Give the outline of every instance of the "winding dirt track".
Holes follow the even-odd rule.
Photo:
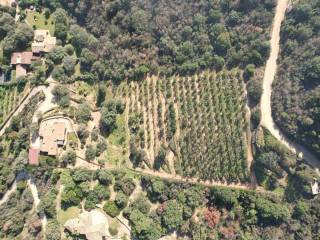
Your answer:
[[[263,93],[261,99],[261,125],[268,129],[274,137],[280,141],[285,145],[293,152],[297,154],[315,168],[316,171],[319,172],[320,164],[316,156],[309,151],[304,147],[299,144],[293,142],[286,137],[275,124],[272,117],[271,103],[272,83],[274,79],[277,69],[277,60],[280,48],[280,34],[281,24],[285,16],[285,14],[288,4],[288,0],[278,0],[278,4],[276,10],[273,26],[270,44],[271,48],[271,53],[266,65],[264,78],[263,81]]]

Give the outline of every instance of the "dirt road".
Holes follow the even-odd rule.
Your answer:
[[[40,202],[40,201],[37,188],[34,182],[30,179],[29,178],[28,182],[27,182],[32,194],[34,201],[34,205],[37,212],[37,208]],[[42,230],[44,234],[45,232],[47,223],[47,219],[45,215],[43,216],[41,216]]]
[[[137,168],[135,169],[127,168],[128,170],[139,174],[148,175],[155,177],[158,177],[164,179],[193,184],[198,184],[207,187],[225,187],[233,189],[235,189],[250,190],[255,189],[255,191],[264,193],[275,194],[277,194],[269,191],[268,191],[261,187],[253,186],[249,182],[248,184],[234,183],[229,183],[214,181],[199,181],[198,179],[194,178],[185,178],[179,175],[175,175],[163,172],[161,172],[149,169],[141,169]]]
[[[3,196],[0,201],[0,206],[9,200],[9,199],[11,195],[12,194],[16,191],[17,187],[17,182],[16,179],[9,189]]]
[[[292,151],[307,161],[318,171],[320,167],[320,163],[314,155],[304,147],[300,145],[289,140],[279,129],[275,124],[272,117],[271,103],[272,83],[274,79],[277,69],[277,60],[280,48],[280,34],[281,24],[285,16],[286,9],[288,4],[288,0],[278,0],[278,4],[276,10],[273,26],[270,44],[271,50],[270,56],[266,64],[265,73],[263,81],[263,93],[261,99],[261,125],[267,128],[275,138],[282,142],[285,145]]]

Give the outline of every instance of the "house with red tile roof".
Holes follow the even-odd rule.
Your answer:
[[[33,54],[32,52],[14,52],[11,57],[11,65],[16,67],[16,78],[23,76],[26,76],[29,64],[30,65],[34,59]]]

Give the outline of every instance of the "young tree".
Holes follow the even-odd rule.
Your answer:
[[[107,144],[106,144],[105,140],[101,140],[97,143],[96,148],[96,155],[97,157],[101,155],[107,148]]]
[[[88,161],[93,161],[95,159],[96,155],[96,150],[92,145],[88,145],[85,152],[85,159]]]
[[[90,106],[86,103],[82,104],[80,104],[78,108],[78,111],[76,113],[76,118],[78,122],[85,124],[91,119],[91,110]]]
[[[165,226],[170,232],[173,231],[181,226],[183,220],[182,213],[182,207],[174,200],[170,200],[166,202],[165,202],[163,207],[163,211],[161,215],[162,217],[163,222]]]
[[[107,186],[111,184],[112,184],[113,177],[112,173],[108,172],[108,171],[103,169],[99,169],[96,174],[97,178],[99,182],[100,183]]]
[[[115,202],[119,209],[123,209],[127,206],[128,200],[128,196],[124,194],[124,193],[120,191],[121,192],[117,193],[115,200]]]
[[[118,207],[114,201],[107,201],[104,206],[103,209],[109,216],[114,217],[118,216],[119,215],[121,210]]]
[[[70,102],[69,92],[67,88],[61,85],[57,85],[52,89],[52,93],[55,98],[55,100],[61,107],[65,107],[69,106]]]
[[[73,75],[75,71],[75,66],[77,61],[76,58],[75,58],[71,56],[65,56],[62,61],[63,67],[65,72],[69,77]]]
[[[89,136],[89,131],[87,129],[86,125],[82,124],[81,123],[77,131],[77,134],[81,142],[81,144],[85,144],[86,140]]]
[[[66,152],[60,157],[60,160],[64,166],[67,166],[68,164],[75,165],[76,161],[76,157],[77,157],[75,152],[76,151],[70,150]]]
[[[64,42],[66,41],[68,35],[69,27],[69,22],[67,14],[63,9],[59,8],[54,12],[55,24],[55,36]]]

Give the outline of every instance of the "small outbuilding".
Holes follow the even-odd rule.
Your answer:
[[[32,165],[39,165],[39,161],[40,149],[30,148],[29,151],[29,164]]]

